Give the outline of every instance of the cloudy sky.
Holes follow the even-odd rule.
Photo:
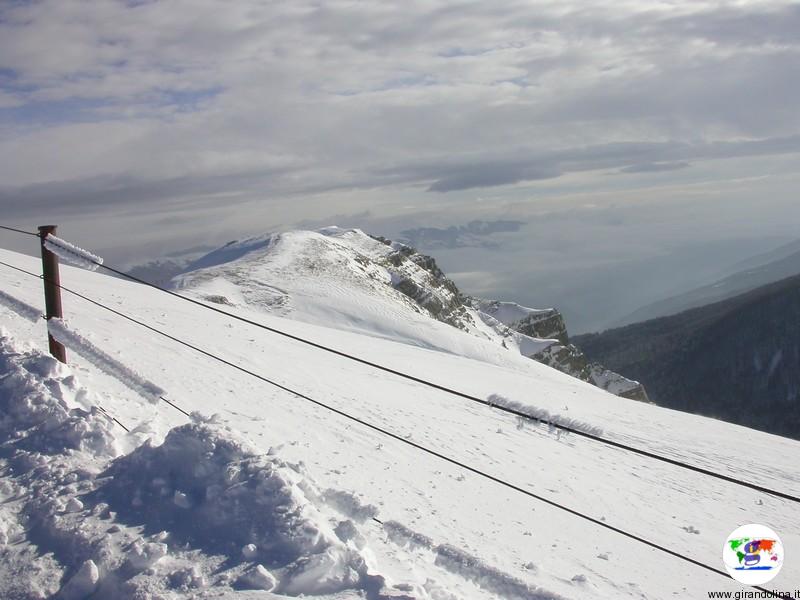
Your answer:
[[[722,266],[800,236],[798,198],[800,144],[800,3],[765,0],[477,1],[214,1],[6,0],[0,3],[0,203],[4,223],[32,227],[45,221],[59,223],[63,234],[120,262],[142,260],[164,252],[281,228],[337,222],[391,235],[409,227],[460,225],[472,219],[514,218],[528,223],[518,233],[499,236],[499,247],[444,251],[443,264],[474,291],[522,295],[529,302],[569,304],[569,295],[634,285],[629,278],[638,268],[656,282],[629,291],[629,303],[701,281]],[[23,249],[24,243],[3,235],[2,246]],[[658,278],[647,265],[664,267]]]

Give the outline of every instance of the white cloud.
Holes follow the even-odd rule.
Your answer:
[[[690,178],[694,163],[746,155],[779,157],[798,152],[800,79],[800,8],[794,3],[695,0],[664,2],[566,0],[562,2],[388,1],[283,2],[188,0],[149,2],[46,0],[29,3],[5,3],[0,9],[0,197],[9,214],[32,217],[57,204],[76,215],[107,209],[169,213],[191,205],[202,211],[216,201],[222,208],[269,203],[280,220],[362,210],[402,188],[402,204],[430,205],[464,199],[458,192],[475,187],[507,185],[510,199],[520,196],[512,185],[545,180],[569,189],[569,175],[597,168],[629,182],[668,171],[675,178]],[[341,190],[370,189],[372,194],[351,193],[362,204],[344,200]]]

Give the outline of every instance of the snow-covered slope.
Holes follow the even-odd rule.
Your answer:
[[[505,360],[504,353],[510,351],[537,360],[617,394],[644,400],[646,396],[641,385],[588,362],[579,350],[569,343],[563,319],[555,309],[532,309],[509,302],[487,301],[466,296],[441,272],[433,258],[419,253],[404,244],[370,236],[359,230],[329,227],[316,231],[296,231],[233,242],[205,256],[187,267],[186,272],[175,279],[177,288],[210,301],[235,306],[244,305],[306,322],[383,337],[500,364]],[[442,325],[454,327],[464,333],[455,335]]]
[[[0,289],[18,303],[0,306],[0,598],[44,598],[60,589],[66,598],[273,598],[303,594],[326,598],[642,598],[707,597],[707,591],[741,591],[734,581],[676,559],[463,470],[333,414],[71,296],[63,298],[69,327],[167,392],[165,397],[196,416],[191,419],[164,403],[153,404],[69,350],[66,368],[41,355],[46,347],[46,326],[18,315],[19,301],[42,309],[41,282],[0,266]],[[189,304],[152,289],[63,266],[62,283],[244,367],[523,488],[721,569],[721,550],[727,535],[742,523],[765,523],[781,535],[788,554],[783,570],[770,586],[784,590],[800,589],[800,565],[792,549],[800,548],[799,505],[531,424],[520,424],[508,415],[372,369]],[[394,324],[379,337],[337,327],[286,318],[252,307],[251,299],[287,297],[262,286],[237,288],[232,281],[209,280],[204,293],[226,295],[233,311],[274,327],[485,398],[493,394],[603,429],[603,436],[797,495],[800,443],[725,423],[620,398],[510,351],[488,352],[496,345],[443,324],[430,343],[408,344],[420,331]],[[320,316],[347,323],[361,314],[348,308],[367,301],[330,290],[329,308]],[[37,272],[37,259],[1,250],[0,260]],[[107,418],[98,405],[132,431],[128,434]],[[290,302],[311,302],[292,293]]]

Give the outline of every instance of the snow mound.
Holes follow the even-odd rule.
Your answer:
[[[37,350],[24,349],[0,329],[0,471],[5,474],[0,486],[0,592],[2,598],[47,599],[58,591],[63,577],[69,577],[63,592],[63,598],[84,598],[97,581],[96,565],[82,563],[91,548],[88,530],[82,527],[84,504],[77,496],[91,486],[92,473],[118,453],[113,423],[108,416],[89,404],[90,396],[67,367]]]
[[[263,454],[217,420],[194,414],[192,423],[171,430],[158,447],[149,440],[128,454],[115,458],[133,442],[103,411],[91,407],[92,394],[78,383],[70,368],[37,350],[24,348],[0,329],[0,473],[0,581],[0,599],[78,599],[96,597],[124,599],[193,597],[204,588],[269,591],[284,596],[378,592],[386,586],[383,577],[369,574],[361,537],[347,534],[340,521],[323,515],[323,496],[301,467],[287,464],[273,453]]]
[[[187,544],[210,553],[240,558],[244,547],[248,548],[246,559],[256,564],[238,580],[238,587],[272,590],[289,595],[331,593],[383,584],[367,574],[366,562],[357,550],[343,543],[309,498],[319,496],[315,486],[296,468],[271,455],[257,454],[256,450],[230,430],[212,419],[196,421],[171,430],[160,447],[146,443],[130,454],[116,460],[101,476],[110,478],[97,492],[97,498],[116,511],[118,520],[145,525],[146,529],[168,531],[174,543]]]
[[[79,385],[74,375],[51,356],[35,351],[17,352],[11,339],[0,330],[0,372],[5,375],[0,381],[0,440],[13,439],[1,445],[15,453],[22,450],[51,455],[69,450],[85,451],[95,455],[115,456],[117,452],[113,432],[114,423],[98,409],[89,405],[89,392]]]
[[[62,589],[59,596],[63,600],[80,600],[92,594],[95,590],[99,581],[99,571],[93,560],[87,560]]]

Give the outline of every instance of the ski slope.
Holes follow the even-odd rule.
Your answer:
[[[72,330],[164,391],[168,399],[195,416],[192,420],[163,402],[154,404],[68,349],[69,367],[56,366],[46,355],[46,327],[0,303],[3,421],[0,463],[0,596],[47,597],[61,588],[64,598],[268,598],[307,595],[326,598],[644,598],[707,597],[707,591],[743,590],[741,584],[669,556],[484,479],[351,422],[66,294],[64,300],[65,319]],[[764,523],[780,534],[788,555],[782,571],[769,586],[786,591],[800,589],[800,505],[528,423],[521,426],[511,416],[390,375],[233,320],[140,285],[62,265],[62,284],[255,372],[432,449],[574,509],[723,570],[721,551],[728,534],[743,523]],[[314,323],[267,312],[237,298],[256,293],[279,298],[277,291],[247,289],[242,271],[242,284],[212,280],[201,293],[224,295],[231,304],[222,308],[307,339],[485,398],[493,394],[601,429],[605,437],[800,496],[800,443],[726,423],[623,399],[451,327],[405,322],[389,313],[380,332],[356,318],[371,301],[326,293],[326,311]],[[42,308],[41,281],[0,266],[0,290],[18,302]],[[0,250],[0,260],[39,273],[39,259]],[[308,304],[320,307],[312,285],[293,281],[295,293],[303,284]],[[132,431],[129,435],[92,407],[99,405]],[[14,436],[22,423],[30,435]]]

